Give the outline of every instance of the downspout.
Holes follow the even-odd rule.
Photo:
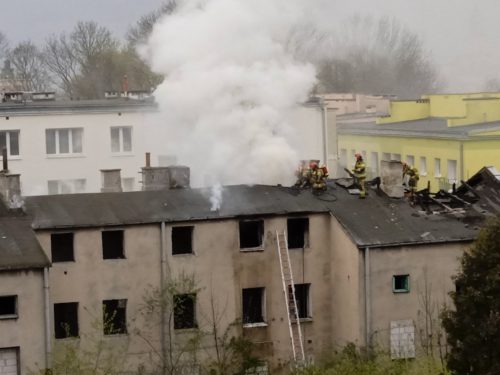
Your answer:
[[[51,345],[51,340],[50,317],[50,302],[49,297],[50,293],[49,280],[49,271],[47,266],[43,270],[43,280],[44,298],[45,332],[45,368],[50,370],[51,366],[51,354],[52,350]]]
[[[323,136],[323,157],[324,165],[328,167],[328,142],[327,113],[327,105],[326,105],[323,100],[321,104],[322,114]]]
[[[459,181],[463,180],[464,182],[466,179],[464,173],[464,153],[463,155],[464,150],[464,146],[463,141],[460,141],[460,178],[457,180]]]
[[[365,344],[369,351],[371,347],[371,337],[370,339],[371,331],[371,304],[370,281],[370,251],[369,247],[365,247],[364,254],[365,259],[364,266],[365,264],[364,276],[365,286],[364,284],[365,310]]]
[[[165,223],[161,221],[160,257],[161,260],[160,265],[160,283],[161,293],[162,297],[164,294],[163,292],[166,286],[167,268],[167,262],[165,237]],[[160,307],[161,320],[160,325],[161,326],[160,331],[161,336],[160,340],[161,344],[162,362],[162,374],[166,374],[166,362],[167,352],[166,343],[167,329],[166,325],[168,322],[166,318],[166,311],[165,304],[161,302]]]

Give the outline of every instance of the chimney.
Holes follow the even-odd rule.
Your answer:
[[[0,191],[1,197],[5,203],[9,208],[18,208],[21,195],[20,182],[20,174],[9,174],[3,171],[0,174]]]
[[[143,182],[142,190],[150,191],[151,190],[163,190],[169,188],[169,172],[168,167],[153,167],[147,166],[142,168],[142,184]]]
[[[186,166],[170,166],[167,167],[169,174],[169,189],[182,188],[190,188],[190,168]]]
[[[402,165],[400,161],[390,160],[392,161],[381,160],[380,164],[381,168],[381,188],[389,197],[396,198],[402,198],[404,195],[403,181],[402,174]]]
[[[121,177],[121,169],[101,169],[101,192],[122,192]]]

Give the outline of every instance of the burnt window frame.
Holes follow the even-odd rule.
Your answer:
[[[53,309],[54,335],[55,339],[60,339],[79,338],[79,302],[64,302],[62,303],[53,303]],[[70,314],[74,314],[71,320],[73,320],[73,324],[65,322],[66,319],[62,319],[62,322],[58,323],[61,319],[57,319],[60,312],[57,311],[56,307],[62,307],[62,305],[70,306],[74,308],[74,310],[65,312],[64,315]],[[66,324],[66,326],[62,328],[62,324]],[[63,317],[61,316],[58,318],[66,318],[67,316]]]
[[[0,316],[0,320],[15,319],[19,318],[18,311],[18,295],[0,295],[0,306],[2,303],[1,299],[12,299],[13,297],[13,304],[11,303],[9,304],[13,305],[13,312],[10,313],[6,312],[2,312],[3,309],[0,307]]]
[[[410,275],[408,274],[396,274],[392,276],[392,289],[393,293],[409,293],[410,291]],[[398,287],[401,285],[398,285],[399,283],[398,279],[401,279],[404,278],[404,284],[402,288]]]
[[[127,326],[127,309],[128,299],[110,299],[102,301],[103,319],[103,333],[105,336],[118,335],[125,335],[128,333]],[[120,306],[121,303],[125,306]],[[111,306],[115,304],[117,306]]]
[[[238,222],[239,228],[239,247],[240,251],[244,252],[253,251],[263,251],[264,249],[265,222],[265,219],[243,219]],[[242,226],[250,224],[251,223],[257,223],[258,229],[257,227],[259,239],[259,244],[256,246],[248,246],[242,247]]]
[[[103,230],[102,229],[101,234],[102,259],[104,260],[119,259],[126,259],[125,252],[125,231],[122,229],[115,229],[111,230]],[[119,256],[112,256],[111,253],[115,254],[115,250],[110,250],[109,247],[106,251],[105,241],[105,237],[111,235],[111,233],[121,233],[121,251]],[[106,240],[107,242],[109,239]],[[105,253],[108,252],[108,254]]]
[[[196,307],[197,295],[196,293],[180,293],[172,295],[173,301],[173,324],[174,330],[197,329],[198,325],[196,316],[197,311]],[[185,307],[184,303],[189,302],[190,306]],[[182,316],[186,314],[186,311],[188,311],[189,316]]]
[[[172,255],[195,255],[193,243],[194,237],[194,231],[195,225],[182,225],[180,226],[175,226],[171,228],[171,246],[172,244],[171,251]],[[178,231],[183,231],[188,229],[189,233],[189,250],[182,249],[180,250],[175,248],[179,245],[178,240],[178,236],[182,236],[181,234],[177,234],[177,236],[174,234]],[[174,237],[176,238],[174,241]],[[179,246],[182,247],[184,246]]]
[[[310,238],[309,234],[310,222],[309,217],[290,217],[288,218],[287,219],[287,244],[289,249],[302,249],[309,248],[310,246]],[[303,229],[302,238],[303,236],[303,246],[299,247],[292,243],[291,238],[290,224],[291,220],[296,222],[301,221],[305,222],[305,226]]]
[[[266,292],[265,287],[253,287],[251,288],[242,288],[241,297],[242,295],[242,319],[243,327],[267,326],[266,317]],[[259,318],[254,319],[255,314],[251,311],[247,311],[249,306],[253,311],[255,305],[252,300],[246,302],[245,293],[249,293],[251,291],[258,291],[260,295],[256,297],[260,300],[260,309]]]
[[[75,262],[75,232],[61,232],[59,233],[51,233],[51,262],[54,263],[71,262]],[[58,249],[56,253],[59,255],[54,256],[54,248],[57,246],[54,246],[55,242],[55,238],[67,235],[71,235],[71,252],[66,250]],[[62,257],[61,254],[65,254],[67,251],[70,256]]]
[[[312,319],[311,302],[311,298],[310,293],[311,283],[302,283],[300,284],[294,284],[295,297],[297,304],[298,315],[299,319],[304,320]],[[288,287],[291,288],[290,284]],[[305,311],[305,314],[302,313]]]

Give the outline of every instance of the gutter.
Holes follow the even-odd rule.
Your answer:
[[[323,134],[323,157],[324,165],[328,165],[328,142],[327,115],[327,105],[323,102],[321,107],[322,113],[322,120],[323,130],[322,128]]]

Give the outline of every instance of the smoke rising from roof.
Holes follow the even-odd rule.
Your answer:
[[[155,27],[147,45],[141,48],[142,55],[151,62],[153,69],[167,77],[154,93],[163,115],[163,130],[167,140],[164,147],[169,154],[175,154],[179,162],[192,167],[193,185],[276,183],[290,184],[294,179],[293,170],[298,158],[292,146],[294,135],[286,119],[290,111],[306,98],[315,81],[315,70],[311,64],[295,59],[286,46],[290,31],[300,23],[308,4],[298,0],[207,0],[181,2],[175,12],[160,21]]]

